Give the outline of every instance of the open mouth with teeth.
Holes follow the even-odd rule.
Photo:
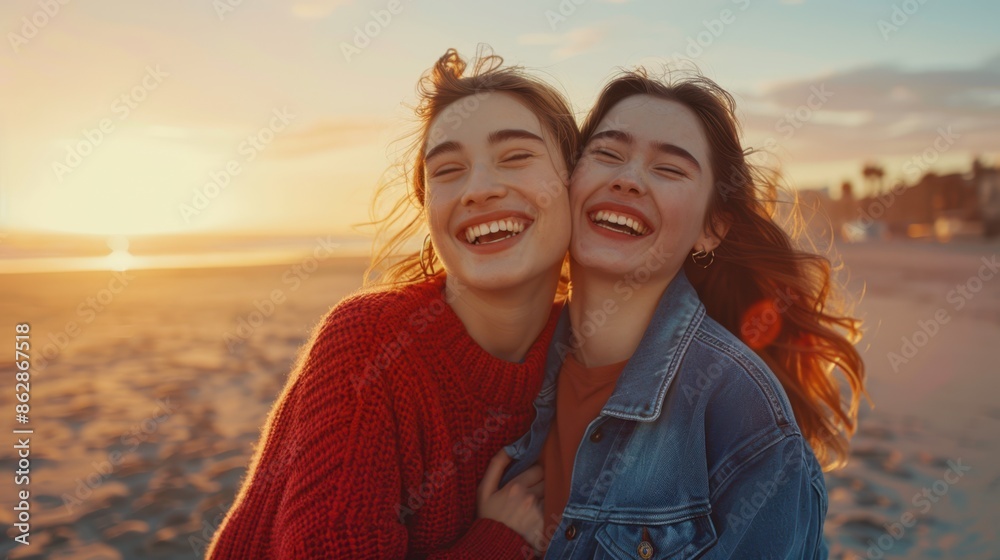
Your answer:
[[[605,229],[621,233],[638,237],[646,234],[651,229],[638,218],[611,211],[601,210],[590,214],[589,217],[594,224]]]
[[[465,236],[468,243],[475,245],[482,245],[494,243],[516,236],[523,232],[526,226],[524,222],[518,219],[512,218],[495,220],[472,226],[465,230]]]

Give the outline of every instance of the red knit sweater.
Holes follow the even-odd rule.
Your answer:
[[[540,388],[547,349],[558,315],[558,305],[522,363],[512,363],[491,356],[472,340],[446,300],[441,279],[400,289],[362,293],[343,300],[324,319],[274,407],[240,494],[214,539],[207,556],[214,559],[297,558],[522,558],[527,542],[504,524],[477,518],[476,489],[493,454],[528,430],[534,415],[533,400]]]

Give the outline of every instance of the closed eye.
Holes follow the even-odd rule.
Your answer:
[[[432,178],[438,178],[453,174],[462,170],[462,167],[454,165],[446,165],[434,171],[431,175]]]
[[[593,148],[591,151],[592,154],[612,159],[619,161],[622,159],[617,153],[607,149],[598,147],[599,148]]]
[[[508,163],[525,161],[534,157],[535,157],[535,153],[525,152],[513,154],[502,159],[500,163]]]
[[[679,177],[687,178],[688,174],[682,170],[678,168],[672,167],[656,167],[655,170],[659,172]]]

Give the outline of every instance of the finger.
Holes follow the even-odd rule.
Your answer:
[[[544,498],[544,480],[539,482],[533,486],[528,487],[526,491],[529,495],[533,495],[537,500],[542,501]]]
[[[502,474],[507,466],[511,461],[511,459],[502,448],[491,460],[484,475],[479,487],[479,494],[480,500],[484,500],[497,491]]]
[[[511,482],[517,482],[522,485],[528,487],[533,486],[544,479],[544,470],[540,465],[536,464],[519,474]]]
[[[543,519],[539,512],[539,518],[536,526],[528,530],[531,536],[530,543],[539,556],[544,555],[545,552],[549,543],[545,536],[545,531]]]

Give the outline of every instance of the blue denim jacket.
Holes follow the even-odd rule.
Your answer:
[[[552,537],[546,558],[707,558],[820,559],[828,557],[822,529],[828,502],[822,470],[795,422],[789,401],[776,377],[757,355],[709,316],[682,270],[667,288],[642,339],[598,417],[588,427],[577,451],[568,503],[561,522]],[[504,484],[538,460],[555,412],[556,378],[570,343],[568,310],[563,311],[549,352],[545,380],[535,403],[537,416],[528,433],[505,449],[515,459],[504,477]]]

